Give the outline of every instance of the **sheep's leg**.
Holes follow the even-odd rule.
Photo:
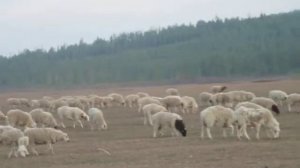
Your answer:
[[[234,136],[234,126],[232,125],[229,126],[231,130],[231,136]]]
[[[206,131],[209,138],[209,139],[213,139],[211,135],[210,128],[208,127],[206,127]]]
[[[52,144],[49,142],[48,145],[48,149],[46,151],[47,153],[50,149],[51,151],[51,153],[54,154],[54,152]]]
[[[35,146],[31,146],[31,148],[30,148],[33,154],[37,156],[39,155],[35,148],[33,147]]]
[[[247,133],[247,125],[246,124],[244,125],[243,126],[242,128],[243,134],[248,140],[250,140],[250,138]]]
[[[172,129],[175,136],[180,136],[180,134],[178,130],[174,127],[173,129]]]
[[[260,140],[258,139],[260,139],[259,133],[260,133],[261,124],[257,124],[256,127],[256,139]]]
[[[8,159],[9,157],[10,159],[13,154],[17,157],[16,151],[16,147],[14,146],[12,146],[10,151],[8,155]]]
[[[158,127],[159,127],[156,123],[153,127],[153,137],[156,138],[157,137]]]
[[[76,121],[80,124],[81,128],[83,128],[83,125],[81,121],[80,120]],[[75,123],[74,124],[75,126]],[[74,126],[74,128],[75,128],[75,127]]]

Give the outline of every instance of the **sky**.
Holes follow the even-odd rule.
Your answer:
[[[47,50],[51,47],[55,48],[59,46],[78,43],[82,38],[85,43],[92,43],[97,37],[107,39],[112,35],[124,32],[146,31],[150,29],[165,27],[177,24],[194,24],[200,20],[208,21],[213,19],[217,16],[222,19],[227,18],[238,17],[242,18],[259,16],[261,13],[268,14],[280,13],[300,9],[300,0],[0,0],[0,55],[5,56],[11,56],[19,53],[26,49],[32,50],[39,49],[43,49]]]

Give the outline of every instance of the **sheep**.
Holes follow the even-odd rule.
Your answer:
[[[51,101],[51,105],[50,110],[52,112],[56,112],[58,108],[64,106],[68,106],[68,102],[64,99],[60,98],[61,99],[56,99]]]
[[[59,130],[52,128],[26,128],[24,132],[25,136],[28,136],[29,138],[29,148],[33,154],[38,156],[40,154],[36,151],[35,146],[35,145],[39,145],[44,144],[48,145],[48,147],[47,151],[51,149],[51,153],[54,154],[54,150],[52,144],[54,144],[59,141],[64,141],[68,142],[70,140],[68,134],[60,130]]]
[[[38,102],[39,106],[37,107],[42,108],[46,110],[50,110],[51,106],[50,100],[46,99],[45,99],[38,100],[39,104]]]
[[[253,99],[252,98],[251,102],[255,103],[264,107],[274,112],[278,115],[280,114],[280,110],[279,110],[278,106],[275,101],[269,98],[261,97],[257,97]]]
[[[213,139],[211,135],[210,129],[215,126],[218,126],[223,128],[223,136],[226,137],[226,132],[225,128],[231,128],[231,132],[233,136],[234,131],[233,122],[234,124],[234,119],[233,110],[229,108],[224,107],[219,105],[215,106],[212,106],[205,109],[200,113],[201,134],[201,136],[202,140],[204,137],[204,128],[206,128],[207,135],[209,139]]]
[[[125,106],[125,101],[122,95],[117,93],[112,93],[108,95],[108,96],[113,98],[112,102],[118,106]]]
[[[129,108],[136,107],[138,106],[138,100],[140,97],[136,94],[130,94],[126,96],[125,100],[126,104]]]
[[[154,98],[150,97],[143,97],[139,99],[138,100],[138,111],[139,113],[142,112],[143,105],[144,107],[145,105],[153,103],[161,105],[161,102],[158,100]]]
[[[9,129],[9,125],[1,134],[0,137],[0,141],[4,144],[12,147],[8,155],[8,158],[12,158],[10,157],[14,154],[15,157],[18,157],[19,153],[22,157],[25,157],[28,152],[26,146],[23,146],[27,144],[26,143],[18,145],[20,144],[18,142],[20,138],[24,137],[24,133],[20,130],[16,128],[10,127]],[[22,141],[23,140],[19,141],[22,142]]]
[[[170,95],[172,96],[167,96],[163,98],[160,100],[161,104],[167,108],[167,110],[174,112],[177,112],[178,110],[183,113],[183,108],[184,104],[180,96],[176,96]]]
[[[229,97],[231,104],[232,107],[236,106],[237,104],[241,102],[250,101],[257,96],[254,93],[246,91],[240,90],[238,91],[231,91],[226,93]]]
[[[36,109],[35,109],[30,112],[29,113],[37,125],[37,126],[48,127],[52,127],[57,129],[58,127],[57,123],[55,119],[51,113],[49,112],[47,112],[40,108]]]
[[[107,107],[105,108],[111,107],[113,102],[113,98],[109,96],[104,96],[103,99],[103,107]]]
[[[75,98],[70,98],[68,99],[67,100],[68,106],[72,107],[76,107],[81,109],[84,110],[84,105],[80,102],[81,101]]]
[[[256,139],[260,139],[260,130],[261,126],[265,126],[265,127],[269,132],[266,133],[272,132],[274,138],[278,138],[279,137],[280,129],[278,121],[274,118],[270,110],[263,107],[258,108],[254,107],[254,108],[247,106],[249,107],[241,106],[234,111],[234,115],[236,123],[238,127],[237,134],[237,136],[240,140],[240,136],[243,134],[249,141],[250,139],[247,133],[247,125],[251,124],[255,126],[256,130]]]
[[[157,133],[160,132],[161,134],[161,130],[168,127],[168,128],[172,130],[172,135],[180,136],[179,135],[181,134],[184,138],[187,134],[187,131],[185,127],[185,125],[181,116],[175,113],[165,112],[158,112],[152,116],[153,126],[153,137],[155,138],[157,137]]]
[[[233,105],[233,103],[232,103],[230,95],[227,93],[219,93],[212,95],[209,101],[211,105],[221,105],[225,107],[232,107]]]
[[[104,107],[103,102],[103,97],[101,97],[97,95],[91,95],[90,94],[89,99],[91,103],[91,107],[98,107],[99,108]]]
[[[82,124],[81,120],[89,121],[89,116],[83,111],[80,108],[76,107],[63,106],[58,108],[57,112],[60,124],[64,129],[65,127],[65,126],[63,122],[64,119],[68,119],[73,121],[73,128],[77,127],[76,126],[76,122],[80,124],[81,128],[83,128],[83,124]]]
[[[152,114],[162,111],[167,111],[167,109],[163,106],[153,103],[149,103],[151,104],[148,104],[144,106],[143,106],[142,110],[144,115],[144,125],[150,124],[149,125],[153,126],[152,118]]]
[[[99,130],[102,129],[107,129],[107,124],[104,117],[103,113],[100,109],[96,108],[91,108],[88,110],[88,114],[90,121],[90,127],[93,132],[95,125]]]
[[[198,105],[196,101],[193,97],[187,96],[185,96],[181,98],[183,102],[183,112],[188,113],[196,113],[198,110]]]
[[[140,98],[145,97],[151,96],[147,93],[143,92],[138,92],[137,94]]]
[[[23,157],[27,157],[25,156],[30,154],[29,153],[27,147],[28,145],[29,147],[29,137],[25,136],[21,137],[18,139],[18,144],[17,155],[19,154]]]
[[[167,96],[168,95],[174,95],[179,96],[179,91],[177,89],[173,88],[170,88],[166,89]]]
[[[300,112],[300,94],[294,93],[289,95],[288,96],[287,100],[288,110],[290,112]]]
[[[3,120],[1,121],[6,121],[7,119],[7,118],[1,110],[0,112],[0,121]]]
[[[29,100],[25,98],[9,98],[8,97],[7,102],[10,108],[18,108],[25,107],[29,107],[31,106]]]
[[[284,92],[280,90],[272,90],[270,91],[269,92],[269,98],[273,99],[278,105],[283,106],[283,102],[284,102],[286,101],[288,96],[287,93]]]
[[[36,124],[29,113],[23,111],[19,109],[12,109],[14,110],[9,110],[7,113],[7,118],[8,124],[14,127],[36,127]]]
[[[226,86],[218,85],[214,85],[216,86],[212,86],[210,90],[211,90],[211,92],[215,94],[218,93],[225,91],[227,88]]]
[[[207,92],[203,92],[199,94],[199,102],[198,100],[199,104],[199,107],[203,109],[212,105],[211,103],[213,102],[210,101],[212,96],[214,95],[212,94]]]

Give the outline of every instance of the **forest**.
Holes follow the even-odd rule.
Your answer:
[[[183,25],[173,25],[168,27],[153,29],[143,32],[128,32],[112,36],[108,39],[98,38],[90,44],[86,44],[82,38],[77,44],[60,46],[56,48],[31,50],[26,50],[11,57],[0,56],[0,88],[31,87],[53,87],[83,85],[92,85],[106,83],[113,83],[149,81],[153,82],[166,81],[174,82],[179,81],[186,81],[211,77],[258,77],[300,74],[300,11],[292,11],[292,12],[268,15],[262,14],[258,17],[221,19],[217,17],[210,21],[199,20],[196,24]]]

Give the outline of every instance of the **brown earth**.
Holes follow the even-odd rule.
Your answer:
[[[106,131],[91,132],[87,127],[83,129],[78,127],[74,129],[70,127],[64,130],[69,134],[71,141],[58,143],[54,145],[55,155],[43,152],[47,146],[40,146],[36,149],[41,152],[40,156],[30,156],[26,158],[17,158],[7,159],[7,155],[9,148],[5,146],[0,146],[0,168],[42,168],[46,167],[51,168],[121,168],[125,167],[132,168],[202,168],[300,168],[300,114],[283,112],[278,118],[281,126],[281,137],[276,140],[267,139],[263,131],[261,134],[262,139],[258,141],[254,139],[252,130],[248,130],[253,140],[249,141],[245,140],[239,141],[234,137],[223,138],[219,129],[212,130],[214,140],[200,140],[199,114],[184,114],[182,115],[187,126],[188,133],[188,137],[171,137],[168,133],[164,137],[152,138],[152,131],[151,127],[143,126],[142,114],[138,114],[136,109],[122,108],[115,107],[110,109],[103,109],[106,120],[107,120],[109,129]],[[6,99],[10,97],[16,97],[39,98],[43,96],[50,96],[57,97],[65,95],[85,95],[94,94],[105,95],[112,92],[124,94],[135,93],[139,91],[147,92],[154,96],[161,96],[165,95],[165,89],[169,87],[174,87],[178,88],[182,95],[187,95],[196,97],[201,91],[208,91],[211,84],[200,85],[198,84],[187,84],[183,85],[176,85],[145,87],[123,87],[119,88],[115,87],[111,88],[107,87],[103,88],[62,90],[43,90],[39,89],[35,90],[13,91],[4,92],[0,94],[0,103],[3,112],[7,112]],[[296,92],[300,93],[300,80],[286,80],[284,81],[258,82],[245,82],[223,83],[231,90],[238,90],[242,89],[254,92],[258,96],[267,96],[268,91],[272,89],[280,89],[290,93]],[[102,148],[108,150],[111,154],[110,156],[97,148]]]

